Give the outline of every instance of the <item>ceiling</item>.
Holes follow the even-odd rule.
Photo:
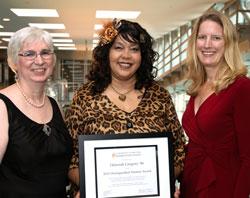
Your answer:
[[[0,25],[5,27],[0,29],[1,32],[14,32],[21,28],[26,26],[30,23],[63,23],[67,29],[63,30],[47,30],[50,32],[65,32],[69,33],[78,50],[82,50],[91,49],[94,31],[94,24],[103,23],[108,19],[96,19],[95,14],[96,10],[108,10],[131,11],[142,11],[138,18],[133,21],[139,22],[154,38],[162,37],[160,36],[197,17],[214,3],[217,2],[225,2],[225,0],[147,0],[68,0],[8,0],[1,0],[0,5]],[[12,12],[9,8],[23,8],[56,9],[59,15],[59,18],[23,17],[19,17]],[[2,41],[1,46],[6,46],[8,42]],[[2,21],[3,18],[10,18],[9,22]]]

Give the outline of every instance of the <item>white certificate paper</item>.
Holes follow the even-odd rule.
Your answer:
[[[157,145],[150,145],[146,146],[123,147],[109,148],[95,148],[95,157],[97,188],[97,193],[98,197],[108,198],[112,197],[116,197],[155,196],[159,195],[158,161],[157,154]]]

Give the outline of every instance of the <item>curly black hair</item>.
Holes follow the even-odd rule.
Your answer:
[[[141,64],[139,68],[136,72],[136,80],[135,89],[140,89],[144,87],[146,88],[150,86],[157,74],[157,68],[153,66],[154,61],[158,60],[158,53],[153,50],[153,39],[145,29],[141,27],[138,23],[125,20],[121,20],[118,29],[118,34],[111,42],[104,45],[99,43],[97,47],[94,48],[93,52],[93,56],[92,69],[87,76],[88,79],[94,82],[92,89],[93,94],[98,93],[102,93],[107,87],[111,82],[111,72],[109,58],[109,51],[115,40],[118,35],[127,41],[133,43],[138,43],[141,51]]]

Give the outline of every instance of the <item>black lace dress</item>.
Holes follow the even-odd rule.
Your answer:
[[[7,148],[0,166],[0,198],[62,198],[66,197],[66,186],[68,183],[67,176],[68,168],[72,153],[72,141],[65,125],[58,106],[54,99],[49,98],[53,108],[53,117],[47,125],[51,128],[51,132],[48,136],[43,130],[44,125],[33,121],[20,111],[9,98],[1,94],[0,93],[0,98],[4,101],[7,107],[9,124],[9,139]]]

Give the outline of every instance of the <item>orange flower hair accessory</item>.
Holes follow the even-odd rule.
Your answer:
[[[113,21],[106,24],[105,24],[103,29],[100,33],[100,42],[99,42],[101,46],[105,45],[113,41],[114,39],[118,34],[118,30],[116,30],[120,27],[121,23],[121,22],[116,20],[115,18]]]

